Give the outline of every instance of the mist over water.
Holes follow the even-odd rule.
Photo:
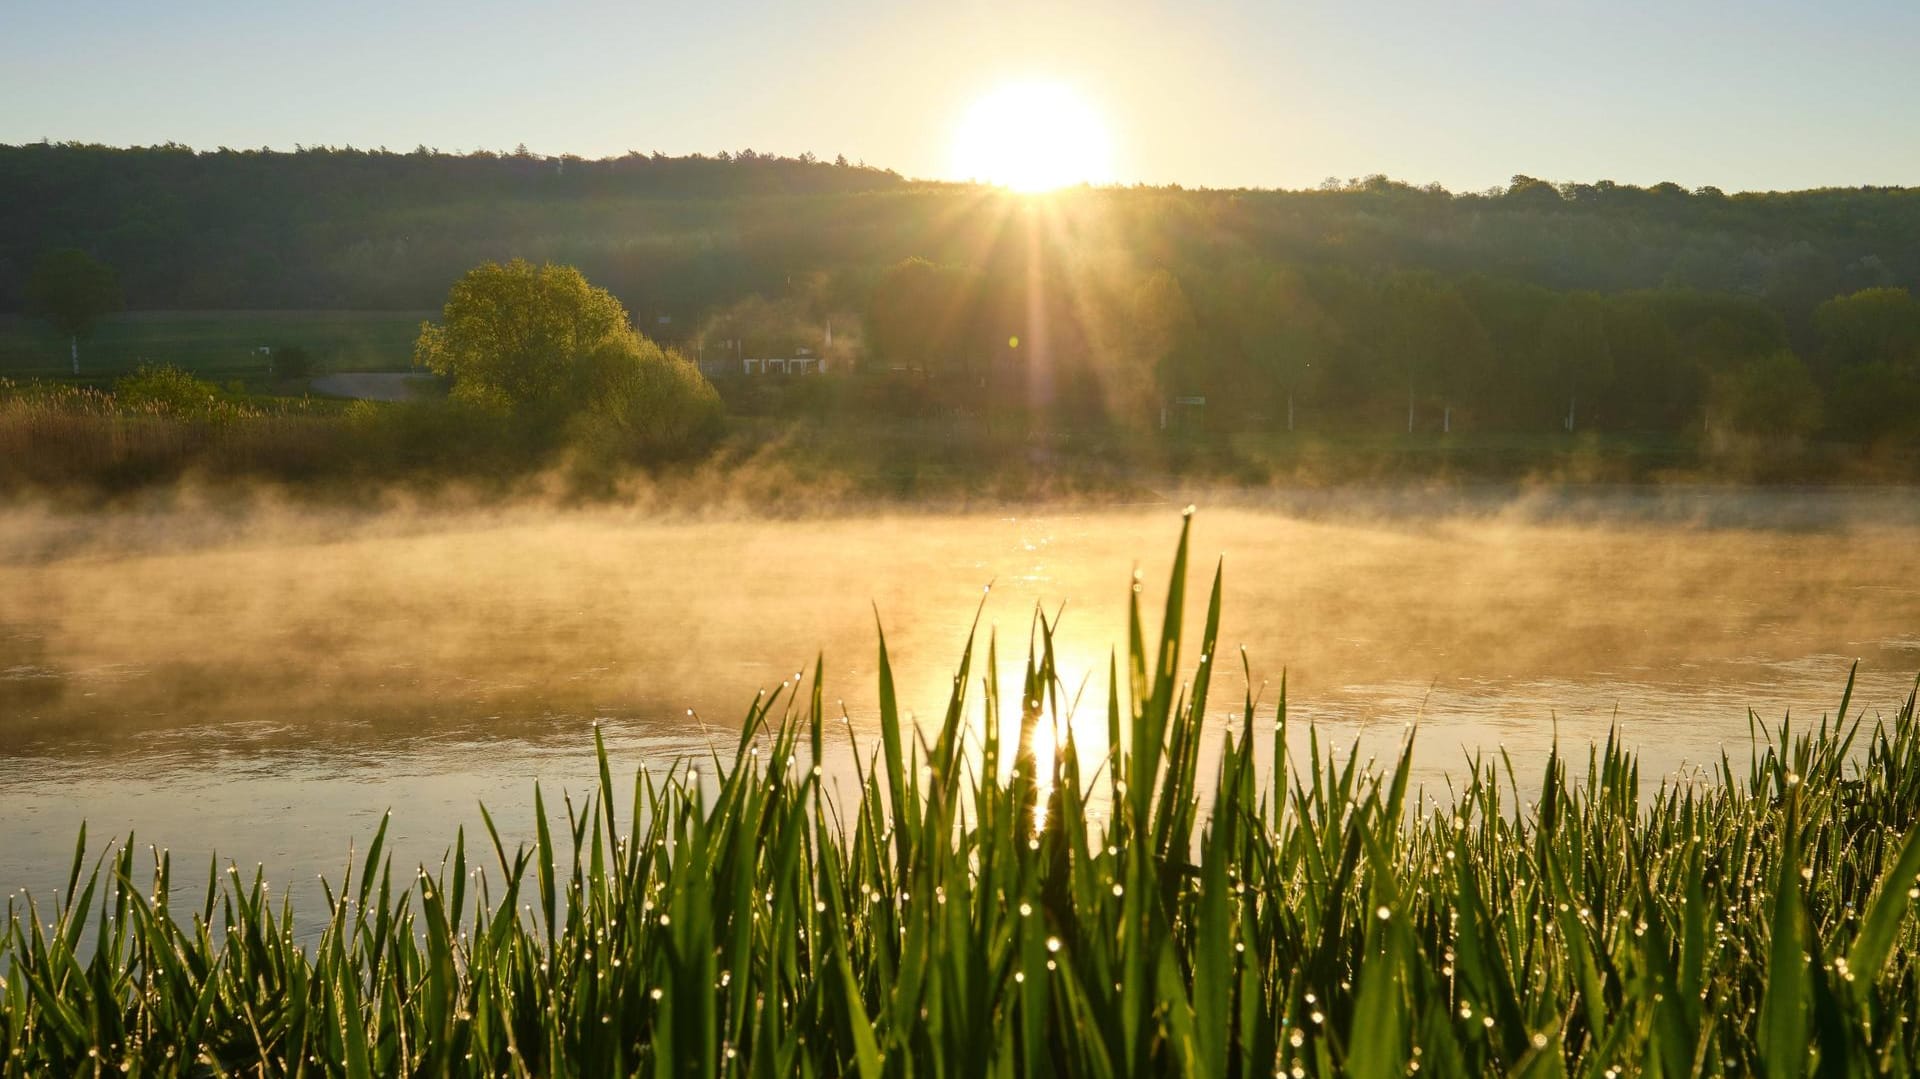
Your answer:
[[[1123,645],[1130,573],[1140,567],[1149,634],[1156,630],[1179,519],[1176,506],[1044,507],[973,513],[863,513],[791,521],[526,505],[495,509],[363,511],[192,506],[83,516],[16,506],[0,515],[0,890],[48,894],[62,882],[80,821],[97,841],[126,832],[175,852],[180,877],[213,852],[284,882],[334,876],[392,807],[397,866],[434,862],[483,799],[512,839],[531,832],[531,784],[583,792],[593,780],[591,725],[600,722],[619,772],[731,746],[750,700],[824,658],[827,701],[841,701],[863,748],[875,747],[875,609],[884,623],[905,709],[938,716],[975,612],[999,637],[1002,685],[1017,686],[1036,606],[1065,611],[1056,643],[1071,689],[1087,678],[1074,724],[1083,747],[1104,744],[1108,652]],[[1243,710],[1238,647],[1246,646],[1266,733],[1284,669],[1293,718],[1317,724],[1323,742],[1387,756],[1417,718],[1419,780],[1436,792],[1467,753],[1509,751],[1522,775],[1536,770],[1555,736],[1578,757],[1617,724],[1652,779],[1719,758],[1747,759],[1749,706],[1768,722],[1832,713],[1854,659],[1862,664],[1856,705],[1890,714],[1920,672],[1920,499],[1912,492],[1676,489],[1567,494],[1348,492],[1203,500],[1194,524],[1190,625],[1199,626],[1215,557],[1225,561],[1225,613],[1211,707],[1220,731]]]

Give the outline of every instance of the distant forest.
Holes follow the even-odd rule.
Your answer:
[[[1206,396],[1208,424],[1270,427],[1362,422],[1386,430],[1701,430],[1912,442],[1920,422],[1920,189],[1866,188],[1759,194],[1516,178],[1506,188],[1462,194],[1375,177],[1326,183],[1311,191],[1079,188],[1033,202],[968,185],[914,181],[864,165],[743,152],[678,158],[637,154],[612,159],[315,148],[286,152],[38,144],[0,147],[0,311],[20,310],[36,257],[77,247],[115,268],[129,309],[424,309],[437,307],[454,278],[481,261],[516,257],[571,264],[624,301],[645,330],[695,354],[822,340],[831,321],[839,349],[865,369],[916,375],[937,404],[963,411],[1013,400],[1063,413],[1143,421],[1172,400]]]

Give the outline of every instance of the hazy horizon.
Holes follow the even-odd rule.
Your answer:
[[[103,147],[110,150],[162,149],[174,145],[196,154],[267,152],[285,154],[321,151],[383,153],[405,156],[423,148],[432,153],[451,156],[489,153],[501,157],[513,156],[523,146],[458,148],[423,144],[411,149],[383,145],[302,143],[248,147],[196,145],[176,140],[115,144],[87,140],[44,137],[22,142],[0,141],[0,147],[37,145]],[[1422,187],[1435,183],[1375,171],[1348,176],[1330,176],[1317,183],[1296,185],[1258,183],[1215,185],[1179,181],[1088,181],[1064,186],[1111,190],[1146,189],[1296,193],[1322,189],[1328,180],[1348,184],[1384,176],[1388,181]],[[1840,182],[1797,188],[1741,188],[1720,184],[1680,185],[1693,192],[1714,187],[1725,194],[1784,195],[1833,190],[1908,190],[1920,188],[1919,179],[1913,183]],[[1447,194],[1458,196],[1507,191],[1513,178],[1524,175],[1556,186],[1614,181],[1625,186],[1650,187],[1672,180],[1656,180],[1641,184],[1610,177],[1533,174],[1516,171],[1501,181],[1475,188],[1441,186]],[[993,186],[989,181],[973,178],[910,174],[884,161],[848,158],[848,164],[895,173],[905,184]],[[526,153],[540,160],[575,159],[591,162],[616,161],[631,155],[649,156],[653,151],[634,150],[598,156],[564,150],[548,151],[524,145]],[[695,150],[666,156],[672,161],[736,153],[724,148],[712,151]],[[771,151],[755,152],[787,160],[794,156]],[[821,161],[830,164],[835,154],[815,155]]]
[[[290,149],[297,145],[506,150],[523,143],[538,154],[774,152],[863,160],[919,179],[965,179],[954,144],[971,111],[1007,85],[1038,81],[1068,88],[1102,121],[1112,154],[1098,170],[1113,182],[1297,189],[1370,173],[1467,192],[1504,184],[1511,175],[1755,191],[1920,184],[1920,145],[1883,136],[1913,120],[1920,73],[1901,53],[1920,31],[1920,10],[1880,0],[1811,7],[1707,2],[1665,7],[1571,2],[1520,11],[1496,4],[1376,11],[1272,9],[1230,2],[1196,14],[1146,2],[1097,7],[1075,0],[1023,8],[993,0],[937,10],[901,11],[857,0],[806,11],[724,4],[667,15],[591,0],[534,13],[494,3],[289,11],[218,2],[182,11],[116,2],[83,10],[32,0],[0,17],[0,142],[71,141],[109,144]]]

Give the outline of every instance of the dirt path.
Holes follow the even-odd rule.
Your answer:
[[[419,395],[433,383],[430,376],[407,373],[355,372],[326,375],[311,379],[310,388],[314,393],[330,396],[378,401],[405,401]]]

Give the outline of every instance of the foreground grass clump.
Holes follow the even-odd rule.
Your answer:
[[[1589,751],[1583,774],[1550,757],[1537,801],[1522,804],[1512,766],[1470,765],[1448,804],[1424,813],[1409,790],[1410,753],[1382,770],[1322,750],[1288,761],[1284,688],[1274,730],[1256,732],[1250,698],[1214,760],[1201,763],[1202,718],[1217,654],[1218,577],[1194,667],[1180,663],[1187,545],[1182,537],[1159,645],[1149,647],[1136,604],[1126,658],[1110,666],[1109,753],[1034,753],[1070,708],[1042,617],[1017,697],[962,659],[943,719],[923,728],[902,720],[882,644],[880,746],[857,747],[859,795],[830,799],[818,768],[828,731],[817,669],[810,696],[757,699],[730,764],[639,775],[631,805],[617,805],[604,751],[599,792],[567,810],[557,843],[537,786],[537,844],[509,852],[492,829],[482,872],[459,837],[439,869],[395,877],[377,835],[359,872],[326,892],[328,921],[311,947],[297,944],[291,907],[270,905],[262,879],[212,878],[204,907],[172,908],[166,855],[136,881],[132,843],[90,874],[77,858],[59,909],[16,906],[0,954],[0,1071],[7,1075],[860,1075],[1472,1075],[1911,1074],[1920,1055],[1920,929],[1908,911],[1920,882],[1920,739],[1912,697],[1892,722],[1864,731],[1845,717],[1798,735],[1783,724],[1739,771],[1723,758],[1716,784],[1665,786],[1643,803],[1635,758],[1617,744]],[[1000,741],[1002,707],[1019,712],[1019,742]],[[1270,734],[1277,785],[1253,751]]]

